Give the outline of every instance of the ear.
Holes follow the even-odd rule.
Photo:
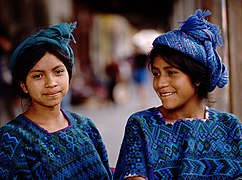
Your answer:
[[[25,93],[27,94],[28,92],[28,90],[25,84],[26,83],[20,82],[20,85],[22,89],[24,92]]]

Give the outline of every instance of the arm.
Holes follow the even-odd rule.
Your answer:
[[[233,173],[234,171],[234,175],[237,179],[237,177],[242,177],[242,123],[236,116],[235,120],[235,123],[230,123],[232,124],[228,126],[232,128],[230,128],[229,131],[231,134],[230,139],[235,138],[231,141],[227,140],[229,145],[233,147],[233,149],[230,153],[231,156],[233,153],[233,163],[234,167],[237,166],[237,168],[234,168]]]
[[[120,151],[118,160],[114,176],[114,180],[115,179],[134,178],[140,178],[144,179],[148,176],[148,172],[146,159],[147,155],[146,150],[145,140],[144,136],[143,131],[138,121],[131,117],[128,121],[127,125],[126,125],[124,137]]]
[[[0,179],[23,179],[31,176],[31,173],[28,167],[28,165],[26,161],[25,156],[20,146],[21,140],[12,133],[10,132],[4,132],[3,129],[0,129]]]
[[[89,135],[89,136],[93,143],[100,157],[102,162],[106,169],[109,174],[110,178],[111,177],[111,173],[109,164],[108,159],[108,157],[106,149],[100,134],[98,130],[94,124],[90,119],[88,119],[88,123],[87,132]]]

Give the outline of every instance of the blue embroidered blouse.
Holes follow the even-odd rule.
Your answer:
[[[51,179],[55,180],[66,179],[112,179],[108,162],[108,159],[106,150],[100,135],[97,129],[90,119],[80,115],[67,111],[62,110],[69,122],[69,126],[62,130],[53,133],[49,133],[45,130],[27,118],[22,114],[12,121],[0,128],[0,179],[33,179],[38,180]]]
[[[207,179],[235,179],[242,176],[242,125],[238,118],[232,114],[221,112],[211,108],[207,108],[208,119],[184,119],[178,120],[172,124],[167,123],[157,108],[151,108],[134,114],[129,119],[126,126],[125,133],[114,175],[114,179],[122,179],[126,177],[137,176],[141,176],[149,180],[153,180],[190,179],[202,180]]]

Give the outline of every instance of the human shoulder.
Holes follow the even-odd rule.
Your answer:
[[[209,118],[210,122],[216,123],[214,125],[218,126],[226,132],[233,135],[235,137],[236,135],[239,139],[242,133],[242,123],[237,116],[231,113],[227,112],[225,112],[211,108],[208,109],[209,113]]]
[[[135,112],[132,114],[131,115],[129,118],[129,119],[133,119],[139,117],[148,117],[158,115],[159,112],[156,107],[152,107],[150,108],[149,108]]]
[[[212,108],[208,108],[209,115],[210,119],[215,120],[213,121],[227,122],[225,121],[236,122],[241,123],[241,122],[237,116],[231,113],[227,112],[226,112]]]
[[[144,110],[138,111],[132,114],[128,119],[127,125],[138,124],[144,125],[145,124],[147,125],[159,123],[157,122],[161,120],[161,115],[158,109],[159,108],[153,107],[149,108]]]
[[[19,119],[20,117],[18,116],[13,120],[6,124],[0,128],[0,155],[2,158],[7,157],[10,159],[14,157],[15,156],[14,154],[18,153],[18,154],[22,151],[26,144],[25,143],[24,139],[26,139],[28,135],[28,132],[25,132],[25,130],[23,127],[25,126],[25,122],[23,120],[22,123]]]
[[[20,132],[24,129],[23,128],[26,124],[26,122],[24,121],[19,120],[22,118],[22,114],[18,116],[14,119],[7,123],[1,127],[0,128],[0,137],[1,139],[4,135],[5,139],[6,137],[7,139],[6,134],[9,136],[16,136],[16,138],[20,138],[22,136],[18,133]]]
[[[81,114],[76,113],[71,111],[66,110],[62,110],[66,116],[70,119],[74,127],[75,126],[89,127],[92,126],[90,127],[94,127],[96,128],[92,120],[89,118]]]
[[[98,129],[91,119],[87,118],[87,117],[80,114],[74,113],[76,112],[66,111],[66,115],[70,118],[73,123],[73,128],[80,130],[85,134],[89,135],[88,136],[92,141],[95,147],[100,146],[96,144],[99,144],[100,142],[101,146],[105,147],[104,146],[102,139],[102,138]]]

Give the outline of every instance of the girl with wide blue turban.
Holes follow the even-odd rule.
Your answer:
[[[16,93],[20,98],[28,100],[27,107],[14,119],[0,128],[0,179],[40,179],[50,179],[54,180],[61,179],[112,179],[106,149],[98,130],[90,119],[79,114],[61,108],[61,102],[68,92],[70,80],[72,75],[72,69],[74,61],[74,55],[71,46],[69,45],[70,41],[75,41],[72,32],[76,26],[76,23],[62,23],[42,30],[28,37],[17,47],[12,56],[10,63],[13,79],[13,83]]]
[[[233,114],[216,110],[205,105],[203,100],[208,97],[208,93],[213,91],[217,85],[220,89],[228,83],[228,73],[226,67],[223,63],[216,49],[217,45],[222,45],[222,40],[218,26],[210,23],[204,18],[211,14],[209,11],[204,11],[198,10],[185,21],[181,22],[182,26],[178,29],[170,31],[159,36],[153,41],[153,48],[149,54],[149,68],[153,75],[153,87],[158,96],[161,101],[161,105],[157,107],[152,107],[133,114],[129,117],[125,130],[125,133],[114,175],[114,179],[150,179],[154,180],[162,179],[166,180],[177,179],[235,179],[242,176],[242,158],[241,154],[242,136],[242,125],[239,119]]]
[[[204,19],[207,16],[211,14],[209,10],[202,12],[201,10],[197,10],[194,14],[185,21],[181,22],[182,26],[178,30],[174,30],[161,35],[154,40],[153,44],[154,48],[160,45],[165,45],[180,52],[185,54],[204,65],[209,71],[210,77],[210,83],[209,90],[210,92],[214,90],[217,85],[220,88],[224,87],[228,82],[229,79],[228,74],[226,67],[223,63],[216,49],[218,45],[222,45],[222,39],[219,27],[216,25],[211,23]]]

